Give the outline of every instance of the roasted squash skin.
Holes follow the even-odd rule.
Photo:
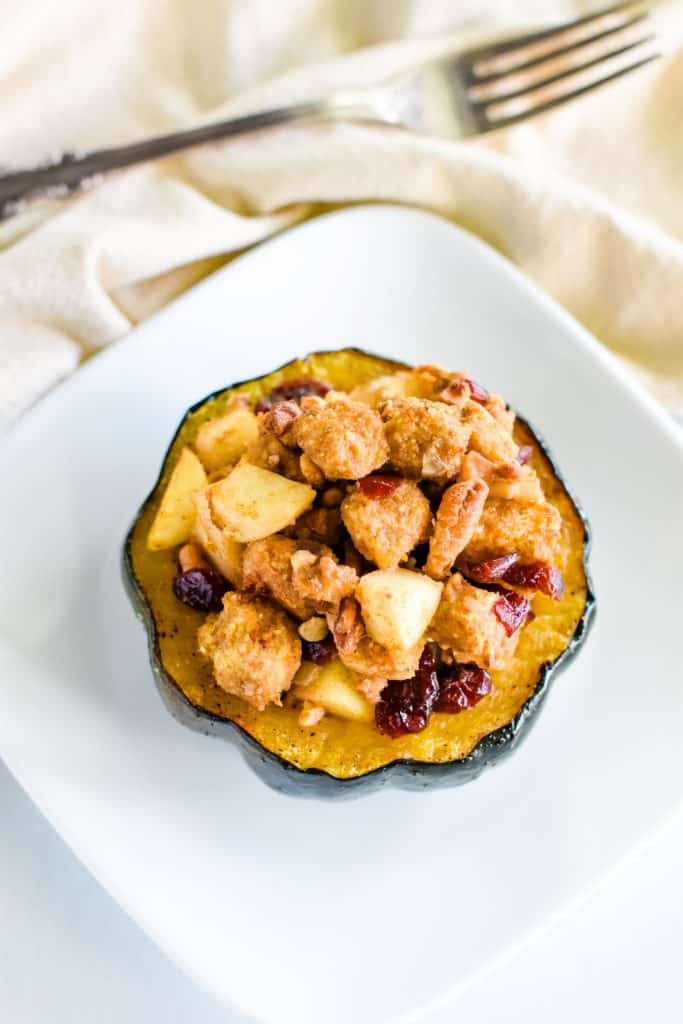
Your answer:
[[[185,414],[163,460],[160,476],[135,518],[123,547],[123,579],[134,609],[146,628],[153,674],[164,703],[177,720],[198,731],[229,738],[238,744],[247,762],[268,785],[285,794],[329,798],[356,797],[390,784],[407,790],[459,785],[477,777],[485,768],[506,758],[519,744],[536,719],[555,676],[576,656],[586,639],[595,615],[596,602],[588,569],[590,525],[566,486],[545,444],[527,423],[518,417],[514,435],[519,443],[534,445],[533,461],[549,498],[560,509],[564,524],[567,592],[560,603],[540,596],[534,599],[535,620],[526,630],[510,669],[493,677],[496,689],[490,699],[459,715],[434,714],[425,732],[393,740],[379,734],[373,725],[326,718],[312,730],[299,727],[295,710],[272,706],[260,713],[220,690],[212,680],[210,666],[197,651],[195,636],[203,617],[175,600],[170,585],[177,566],[175,551],[148,551],[146,544],[147,533],[165,485],[183,446],[192,443],[202,422],[220,414],[235,393],[257,398],[284,381],[306,375],[321,378],[334,387],[348,389],[406,366],[353,348],[330,352],[319,352],[290,362],[268,375],[222,389],[197,403]]]

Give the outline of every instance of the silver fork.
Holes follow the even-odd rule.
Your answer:
[[[21,211],[27,202],[39,198],[66,198],[76,191],[97,185],[110,172],[170,155],[191,147],[303,119],[360,120],[385,124],[434,136],[461,139],[508,126],[581,95],[648,63],[659,55],[652,47],[654,37],[644,25],[648,9],[639,3],[621,3],[575,21],[480,48],[444,56],[409,69],[372,88],[340,91],[321,99],[247,115],[127,145],[80,154],[67,154],[47,165],[0,175],[0,218]]]

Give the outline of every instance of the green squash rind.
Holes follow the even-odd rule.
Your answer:
[[[204,734],[219,736],[237,743],[245,760],[263,781],[272,788],[287,795],[338,799],[357,797],[389,785],[408,790],[457,786],[476,779],[487,767],[500,763],[515,750],[529,732],[543,705],[553,680],[576,656],[585,642],[595,618],[596,599],[588,564],[592,542],[591,527],[579,503],[565,482],[547,445],[527,420],[517,417],[530,429],[541,451],[550,464],[554,476],[564,488],[583,526],[583,568],[586,584],[586,605],[573,635],[562,652],[554,661],[543,663],[535,690],[510,722],[484,737],[466,757],[448,762],[432,763],[406,759],[399,759],[357,777],[341,779],[317,768],[301,769],[264,747],[233,720],[221,717],[196,706],[189,700],[163,666],[157,629],[148,599],[134,572],[131,551],[132,539],[137,522],[154,496],[162,477],[168,456],[187,418],[211,400],[258,377],[220,389],[206,396],[189,408],[183,416],[164,456],[158,478],[135,518],[123,546],[122,570],[125,587],[137,616],[142,620],[147,634],[150,660],[158,690],[168,710],[180,723]],[[406,364],[377,357],[394,364],[396,369],[406,369]],[[372,355],[359,349],[350,350]],[[326,354],[318,351],[313,356]]]

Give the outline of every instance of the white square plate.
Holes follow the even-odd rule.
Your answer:
[[[0,446],[2,573],[0,580],[0,752],[17,778],[98,879],[179,964],[223,999],[268,1024],[414,1021],[568,906],[672,810],[681,797],[683,694],[680,671],[682,448],[675,428],[580,327],[489,248],[435,217],[404,209],[365,207],[320,218],[268,243],[214,276],[82,370],[21,421]],[[126,599],[120,576],[120,546],[133,514],[154,480],[167,442],[187,406],[221,385],[265,372],[295,355],[350,344],[405,359],[464,367],[507,398],[540,428],[592,520],[595,538],[592,566],[598,598],[598,619],[585,649],[553,688],[542,717],[518,753],[470,786],[417,794],[389,789],[348,803],[295,800],[272,792],[248,770],[234,746],[185,730],[164,710],[151,677],[144,634]]]

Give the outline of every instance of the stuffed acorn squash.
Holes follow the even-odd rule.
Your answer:
[[[124,547],[124,573],[134,603],[146,626],[155,676],[168,708],[182,721],[202,731],[233,736],[264,780],[280,791],[318,795],[354,795],[390,781],[409,788],[465,782],[513,750],[538,712],[551,679],[584,641],[595,606],[586,564],[590,531],[539,437],[502,400],[465,375],[433,366],[409,367],[352,349],[314,354],[260,378],[219,391],[188,410],[169,448],[158,481],[135,520]]]

